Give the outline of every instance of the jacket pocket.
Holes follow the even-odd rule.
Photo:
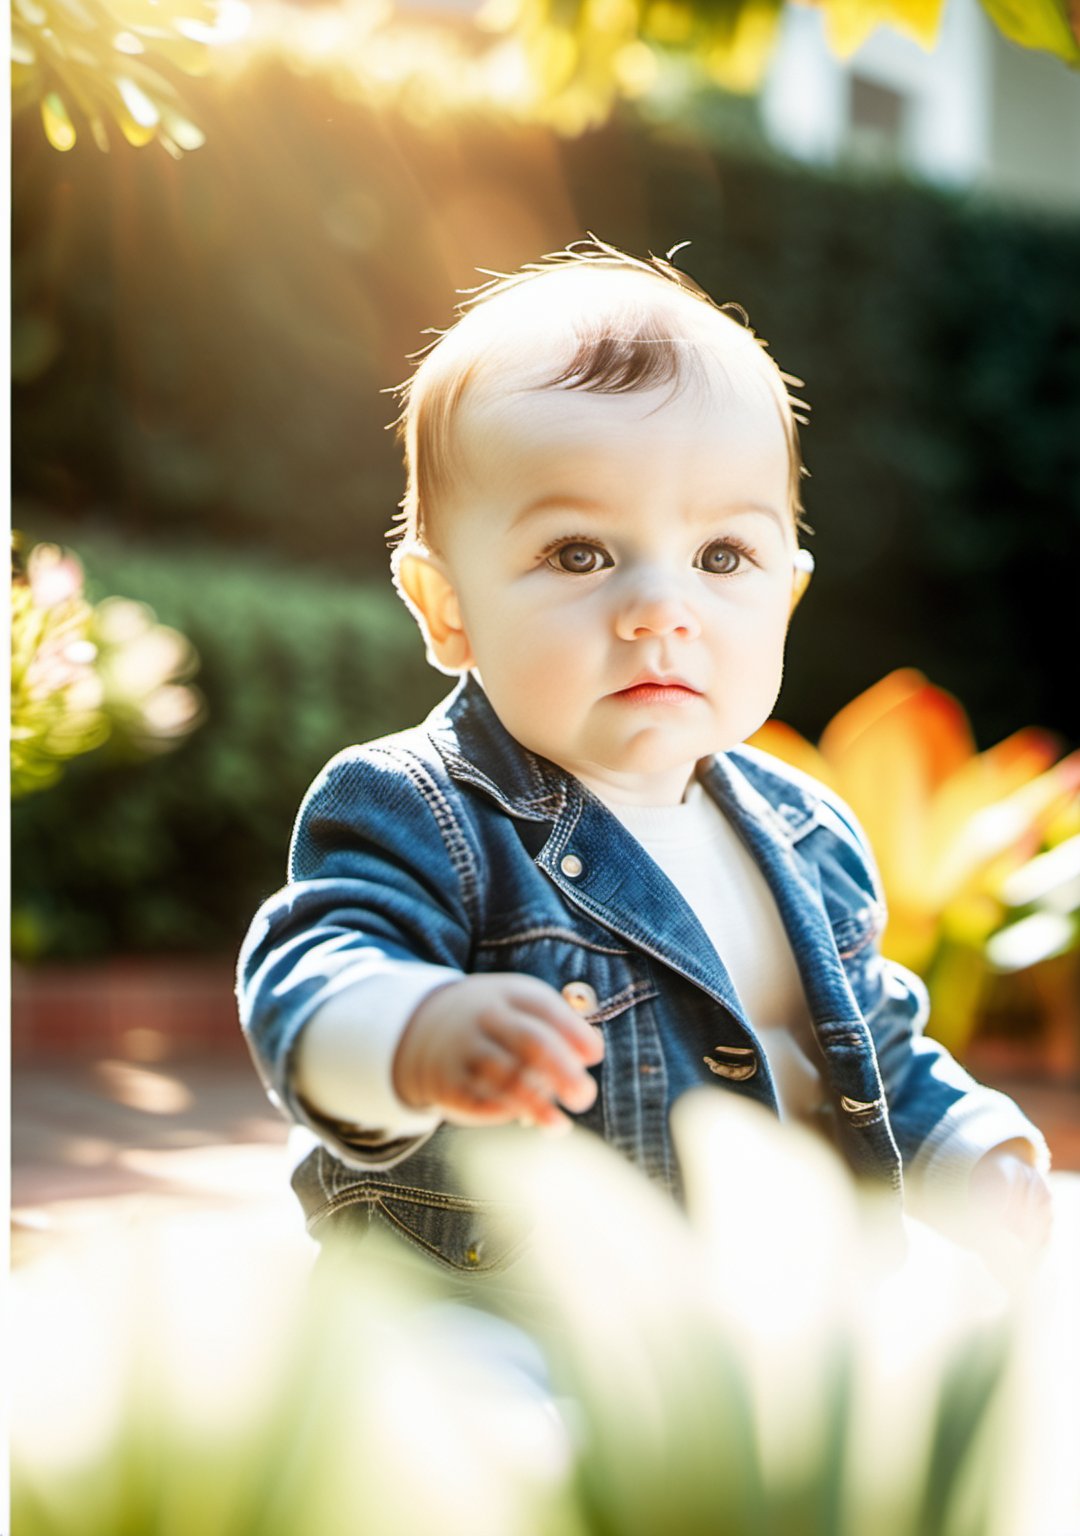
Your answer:
[[[478,946],[476,971],[517,972],[537,977],[558,990],[571,1007],[592,1024],[607,1024],[636,1004],[657,997],[657,988],[646,965],[613,937],[598,929],[597,938],[588,938],[565,926],[538,924],[489,940]]]
[[[308,1231],[321,1241],[362,1236],[377,1223],[453,1272],[481,1274],[495,1272],[507,1267],[520,1254],[528,1234],[521,1216],[505,1204],[431,1191],[402,1184],[361,1185],[349,1188],[321,1206],[308,1219]]]
[[[486,1199],[463,1186],[457,1156],[460,1140],[478,1133],[444,1124],[417,1152],[387,1171],[347,1167],[320,1145],[295,1170],[291,1183],[304,1209],[309,1233],[322,1243],[362,1238],[376,1225],[454,1272],[482,1274],[502,1270],[518,1257],[528,1238],[528,1221],[512,1201]]]

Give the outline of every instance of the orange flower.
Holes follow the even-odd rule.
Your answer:
[[[1002,883],[1040,849],[1046,827],[1080,791],[1080,751],[1059,759],[1060,746],[1052,734],[1036,728],[1023,728],[984,752],[977,752],[967,717],[960,703],[911,668],[889,674],[842,709],[828,725],[817,748],[780,722],[769,722],[751,741],[830,785],[848,802],[864,827],[878,861],[891,914],[882,947],[887,955],[926,975],[945,931],[966,943],[984,943],[1005,917]]]

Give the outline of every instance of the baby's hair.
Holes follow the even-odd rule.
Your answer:
[[[802,381],[781,371],[767,351],[767,343],[755,334],[741,304],[717,304],[694,280],[676,268],[671,260],[684,245],[675,246],[665,257],[637,258],[591,235],[508,274],[481,270],[489,280],[464,293],[453,322],[410,359],[418,363],[411,377],[390,392],[398,396],[402,409],[394,424],[404,445],[407,478],[406,492],[387,538],[390,544],[431,543],[432,511],[451,479],[454,419],[468,388],[483,367],[484,353],[494,354],[507,339],[494,323],[485,330],[483,316],[496,300],[561,273],[603,271],[622,277],[636,274],[662,285],[674,303],[644,305],[623,293],[571,318],[575,347],[568,361],[550,376],[532,380],[528,387],[574,389],[599,393],[643,391],[669,384],[678,387],[688,372],[701,368],[699,338],[679,319],[687,313],[681,299],[706,306],[755,344],[782,421],[789,446],[791,510],[796,528],[812,532],[802,515],[801,481],[808,473],[802,461],[798,426],[807,422],[808,405],[790,394],[788,386],[802,387]]]

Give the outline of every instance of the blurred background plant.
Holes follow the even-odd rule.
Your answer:
[[[237,0],[48,0],[14,0],[11,9],[12,111],[38,110],[47,140],[54,149],[68,152],[78,140],[76,121],[83,120],[99,150],[110,149],[109,123],[133,146],[139,147],[155,140],[174,157],[203,144],[203,134],[185,114],[182,98],[162,67],[190,75],[204,75],[210,66],[210,46],[225,39],[231,31],[222,18],[236,13]]]
[[[290,827],[303,789],[321,763],[342,747],[403,725],[402,699],[421,710],[445,693],[446,679],[428,669],[410,617],[386,583],[286,570],[256,554],[232,562],[207,549],[135,549],[101,532],[81,539],[90,593],[140,592],[174,635],[183,632],[200,658],[200,694],[207,726],[183,739],[170,757],[139,762],[91,757],[78,761],[46,797],[19,802],[13,815],[15,953],[23,960],[143,953],[232,952],[247,916],[282,879]]]
[[[784,0],[728,0],[721,6],[688,0],[487,0],[476,8],[414,14],[388,0],[358,0],[297,10],[279,0],[250,7],[237,0],[12,0],[13,108],[37,108],[50,145],[65,152],[77,142],[76,120],[84,119],[98,148],[109,149],[109,121],[135,147],[156,140],[174,157],[205,142],[166,71],[203,75],[213,66],[212,48],[247,36],[250,52],[280,54],[329,70],[343,93],[382,100],[431,92],[458,105],[498,107],[520,118],[576,134],[605,122],[619,102],[697,84],[746,94],[759,89],[780,38]],[[827,42],[839,57],[850,57],[879,27],[888,26],[931,49],[941,30],[945,0],[791,0],[821,10]],[[1037,0],[1021,8],[1008,0],[979,0],[985,12],[1011,41],[1080,65],[1080,23],[1067,0]]]
[[[308,1282],[309,1243],[235,1212],[132,1225],[97,1244],[83,1236],[13,1275],[12,1525],[23,1536],[115,1536],[115,1531],[212,1530],[216,1535],[409,1536],[436,1528],[453,1536],[656,1536],[732,1536],[754,1529],[775,1536],[1009,1536],[1070,1529],[1079,1512],[1071,1469],[1050,1454],[1078,1430],[1076,1334],[1061,1330],[1070,1302],[1068,1266],[1052,1266],[1006,1290],[969,1255],[921,1232],[902,1265],[879,1220],[825,1146],[738,1102],[707,1095],[682,1101],[676,1129],[690,1197],[690,1221],[597,1139],[578,1133],[559,1144],[525,1133],[489,1137],[468,1187],[513,1202],[533,1227],[533,1246],[512,1270],[475,1285],[473,1311],[462,1305],[461,1277],[437,1271],[375,1229]],[[738,1179],[716,1181],[716,1166],[739,1167]],[[507,1333],[512,1318],[535,1342]]]
[[[748,94],[760,88],[781,38],[784,0],[730,0],[720,5],[689,0],[486,0],[479,14],[480,25],[510,38],[515,48],[494,54],[502,73],[514,76],[517,108],[566,132],[577,133],[606,119],[619,99],[637,100],[671,88],[675,81]],[[945,0],[791,0],[822,12],[827,43],[840,58],[850,57],[881,26],[889,26],[930,50],[941,33]],[[1043,0],[1021,7],[1004,0],[979,0],[988,16],[1014,43],[1051,52],[1074,66],[1080,63],[1080,21],[1066,0]]]
[[[826,727],[816,748],[781,721],[770,721],[751,741],[831,786],[853,808],[876,854],[889,912],[882,952],[921,974],[931,986],[931,1031],[961,1056],[967,1048],[993,971],[1024,969],[1076,951],[1080,941],[1080,751],[1064,756],[1051,733],[1031,728],[1019,730],[990,749],[978,753],[962,704],[911,668],[890,673],[843,708]],[[1075,967],[1058,970],[1064,990],[1075,982]],[[1063,1010],[1075,994],[1069,989],[1059,1001]]]
[[[159,623],[148,605],[113,596],[94,605],[85,598],[82,564],[72,552],[51,544],[37,544],[21,560],[16,542],[12,565],[11,787],[15,799],[56,784],[69,760],[110,743],[114,762],[172,749],[200,723],[202,698],[186,681],[198,667],[196,653],[182,634]]]

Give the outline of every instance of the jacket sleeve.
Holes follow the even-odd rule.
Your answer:
[[[403,994],[416,990],[418,973],[429,967],[434,978],[464,974],[469,965],[479,882],[474,851],[455,816],[445,788],[422,758],[401,749],[354,748],[332,760],[309,790],[299,812],[290,848],[288,885],[264,902],[251,924],[239,957],[237,991],[241,1023],[258,1072],[270,1097],[286,1117],[314,1132],[341,1160],[355,1167],[387,1166],[410,1154],[435,1127],[400,1137],[383,1128],[327,1118],[304,1099],[296,1084],[295,1053],[302,1031],[317,1011],[329,1005],[340,1009],[349,990],[385,995],[387,982],[400,973]],[[380,977],[378,989],[358,985]],[[357,1029],[365,1027],[358,1009]]]
[[[1027,1143],[1031,1162],[1045,1173],[1051,1160],[1044,1137],[1009,1096],[978,1083],[940,1043],[923,1035],[930,1011],[927,989],[919,977],[901,965],[878,955],[871,963],[879,972],[878,999],[867,1019],[875,1045],[891,1122],[912,1194],[924,1191],[940,1198],[963,1197],[974,1165],[991,1148],[1016,1139]]]
[[[1044,1137],[1009,1096],[978,1083],[940,1043],[924,1034],[930,1015],[930,998],[925,984],[913,971],[882,955],[875,940],[863,955],[861,983],[865,1017],[874,1043],[892,1129],[902,1160],[907,1185],[917,1204],[922,1192],[935,1200],[963,1199],[973,1167],[986,1152],[1008,1140],[1026,1142],[1032,1163],[1046,1173],[1051,1159]],[[849,807],[830,795],[829,804],[856,840],[884,919],[885,901],[880,876],[869,842]]]

